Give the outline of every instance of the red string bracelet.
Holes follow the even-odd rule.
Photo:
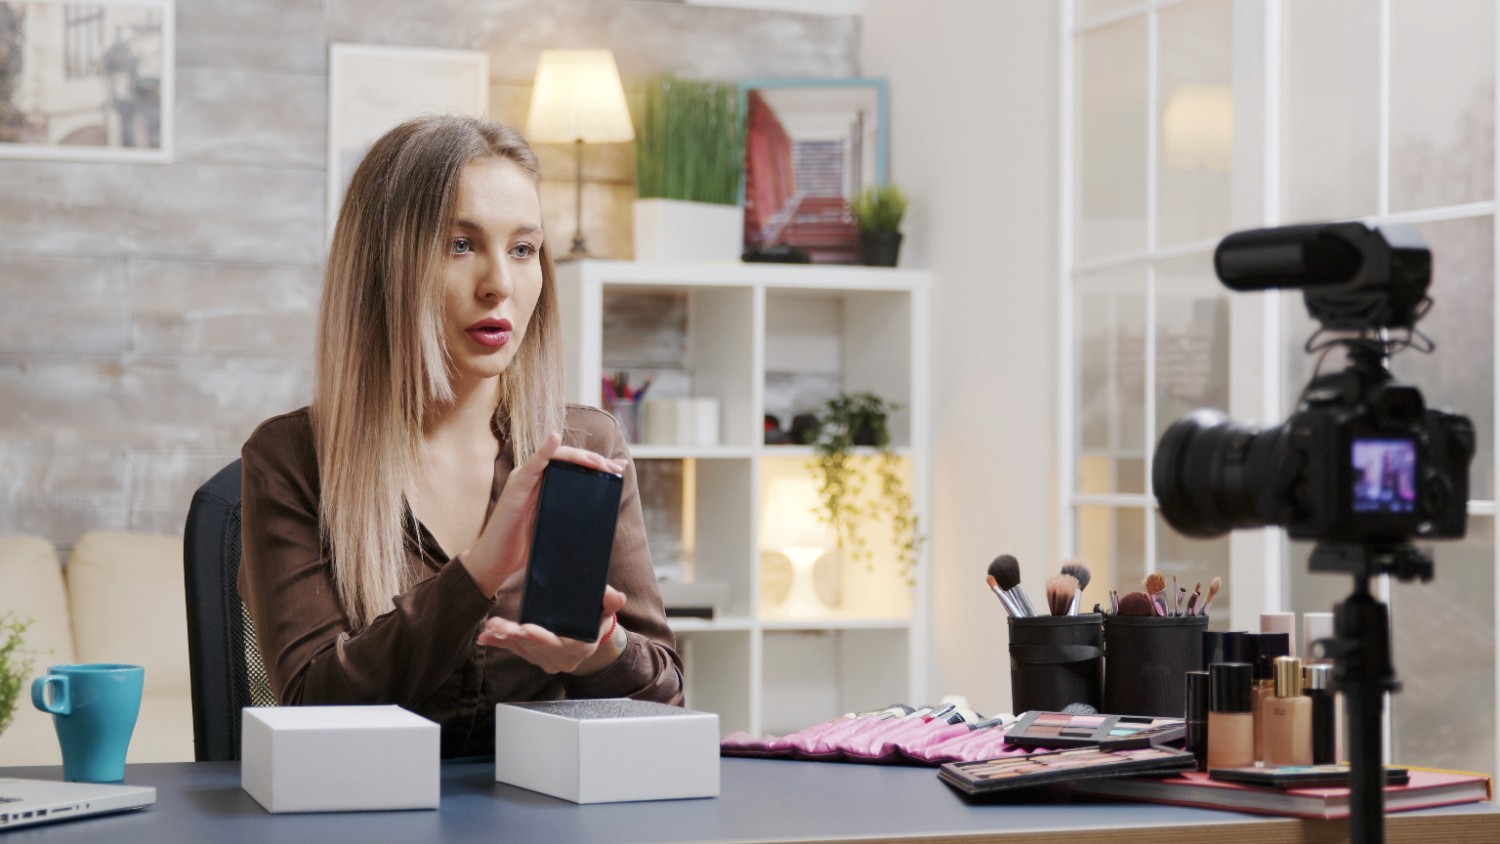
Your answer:
[[[608,631],[599,641],[602,644],[612,639],[618,625],[618,619],[617,614],[612,614],[611,626]]]

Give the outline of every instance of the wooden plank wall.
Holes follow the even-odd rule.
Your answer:
[[[310,395],[312,334],[323,260],[328,45],[337,42],[487,50],[491,60],[491,116],[523,125],[537,55],[544,47],[611,47],[627,84],[660,71],[693,78],[836,77],[857,74],[858,22],[853,18],[702,7],[652,0],[181,0],[177,1],[176,155],[171,165],[0,160],[0,533],[37,533],[66,551],[84,531],[109,528],[180,534],[191,494],[201,482],[238,454],[240,444],[261,419],[306,404]],[[628,144],[591,147],[585,157],[585,232],[596,255],[629,259],[633,171]],[[547,226],[566,244],[574,227],[572,149],[541,146]]]

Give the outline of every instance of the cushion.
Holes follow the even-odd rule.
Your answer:
[[[85,534],[74,547],[66,570],[75,652],[79,662],[109,662],[135,664],[145,666],[144,696],[190,699],[191,687],[187,641],[182,538],[171,536],[139,533],[98,531]],[[185,728],[191,737],[191,720]]]
[[[74,662],[67,598],[60,564],[52,544],[45,539],[27,535],[0,536],[0,615],[12,610],[22,619],[33,619],[23,635],[25,649],[33,662],[31,677],[41,676],[49,665]],[[11,725],[0,737],[0,765],[41,764],[59,764],[61,759],[50,717],[31,706],[28,683],[21,690]]]
[[[24,635],[27,650],[32,652],[37,673],[48,665],[74,662],[68,603],[63,574],[53,545],[45,539],[28,535],[0,536],[0,615],[13,610],[20,618],[33,620]]]

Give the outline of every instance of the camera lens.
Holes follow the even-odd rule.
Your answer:
[[[1238,528],[1261,527],[1275,523],[1274,509],[1257,507],[1257,496],[1268,490],[1286,426],[1278,426],[1262,430],[1233,422],[1217,411],[1199,409],[1171,425],[1161,437],[1153,462],[1152,479],[1163,517],[1176,531],[1191,537],[1212,538]]]

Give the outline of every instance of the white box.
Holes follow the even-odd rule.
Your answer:
[[[743,210],[740,206],[655,198],[634,200],[632,204],[634,257],[637,262],[689,263],[712,262],[738,262],[743,248]]]
[[[718,716],[664,704],[624,699],[597,699],[496,705],[496,781],[580,803],[595,803],[707,797],[718,797],[720,777]]]
[[[394,705],[380,706],[319,706],[247,707],[242,712],[242,788],[272,813],[365,810],[438,809],[440,793],[440,725]]]
[[[648,399],[643,402],[643,442],[647,444],[689,446],[713,446],[719,444],[719,404],[716,398],[667,398],[663,399]]]

